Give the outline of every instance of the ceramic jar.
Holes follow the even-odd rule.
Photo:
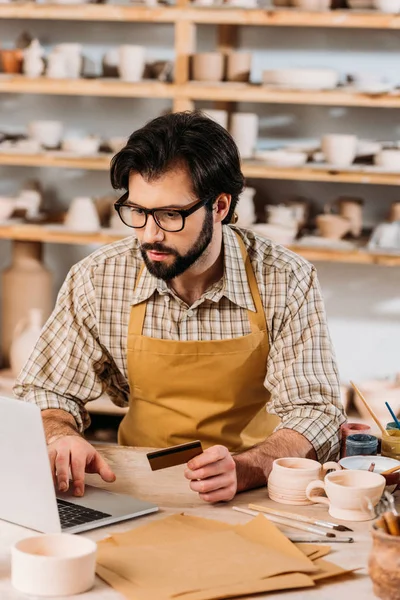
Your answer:
[[[232,52],[227,55],[227,67],[226,80],[233,82],[248,82],[250,78],[251,67],[252,59],[252,54],[245,52]]]
[[[282,205],[267,205],[265,208],[267,216],[267,222],[274,225],[278,225],[289,228],[298,228],[298,223],[294,209],[290,206]]]
[[[64,44],[59,44],[54,47],[53,52],[61,54],[64,60],[65,70],[67,78],[78,79],[81,75],[82,67],[83,63],[82,52],[82,45],[78,43],[62,43]]]
[[[142,79],[145,66],[145,49],[143,46],[133,45],[123,45],[119,47],[119,59],[118,68],[121,79],[128,82],[138,82]]]
[[[10,363],[12,374],[16,378],[28,360],[39,337],[43,324],[43,318],[42,309],[32,309],[28,311],[27,316],[23,318],[18,322],[14,331],[10,351]]]
[[[400,221],[400,202],[393,202],[391,206],[390,211],[390,215],[389,219],[391,222]]]
[[[259,119],[258,121],[258,115],[254,113],[247,113],[235,112],[237,113],[232,113],[231,120],[230,132],[235,141],[242,159],[252,158],[257,144]]]
[[[369,575],[373,583],[373,590],[375,595],[383,600],[400,600],[400,536],[391,535],[379,529],[374,525],[372,528],[372,535],[373,543],[368,563],[368,569]]]
[[[306,497],[306,489],[309,483],[317,479],[323,479],[330,469],[339,470],[342,468],[335,462],[329,462],[322,465],[314,460],[303,458],[289,457],[274,460],[273,467],[268,479],[268,492],[270,499],[283,504],[300,505],[307,505],[313,503]]]
[[[193,55],[191,61],[192,79],[196,81],[206,81],[210,82],[215,81],[215,82],[222,81],[224,77],[225,65],[225,58],[222,53],[214,52],[209,52],[205,53],[198,53]]]
[[[30,309],[34,308],[42,311],[43,319],[46,320],[50,314],[53,306],[52,291],[52,276],[49,270],[44,266],[42,260],[43,246],[40,242],[13,241],[12,250],[12,264],[3,271],[1,278],[2,299],[1,310],[1,342],[2,356],[6,367],[9,363],[9,355],[12,338],[17,324],[26,317]]]

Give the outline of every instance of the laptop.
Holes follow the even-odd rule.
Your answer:
[[[0,519],[8,521],[43,533],[77,533],[155,512],[159,509],[156,505],[122,494],[111,493],[93,486],[85,486],[85,495],[81,497],[74,497],[71,491],[56,495],[51,470],[40,409],[37,405],[20,400],[0,397],[0,476],[1,484],[0,505]]]

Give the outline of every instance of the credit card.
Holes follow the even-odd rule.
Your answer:
[[[178,465],[187,463],[189,460],[203,452],[201,442],[197,440],[192,442],[182,444],[151,452],[147,454],[150,466],[153,471]]]

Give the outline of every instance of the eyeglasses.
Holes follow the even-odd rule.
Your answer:
[[[115,210],[118,212],[119,216],[125,225],[136,229],[145,228],[149,214],[153,217],[157,225],[163,230],[169,232],[178,232],[184,229],[186,218],[210,202],[210,198],[204,199],[191,204],[185,209],[148,209],[126,202],[129,195],[127,191],[114,205]]]

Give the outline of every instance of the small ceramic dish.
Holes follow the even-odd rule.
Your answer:
[[[398,465],[400,466],[400,462],[392,458],[376,455],[362,455],[358,456],[350,456],[339,459],[339,465],[346,470],[368,470],[373,461],[375,464],[374,472],[381,474],[382,472]],[[394,491],[400,482],[400,471],[384,476],[386,480],[386,485],[389,489],[390,492]]]
[[[306,163],[308,157],[305,152],[298,152],[282,150],[260,150],[255,153],[255,158],[264,162],[268,165],[285,168],[294,168],[302,166]]]

